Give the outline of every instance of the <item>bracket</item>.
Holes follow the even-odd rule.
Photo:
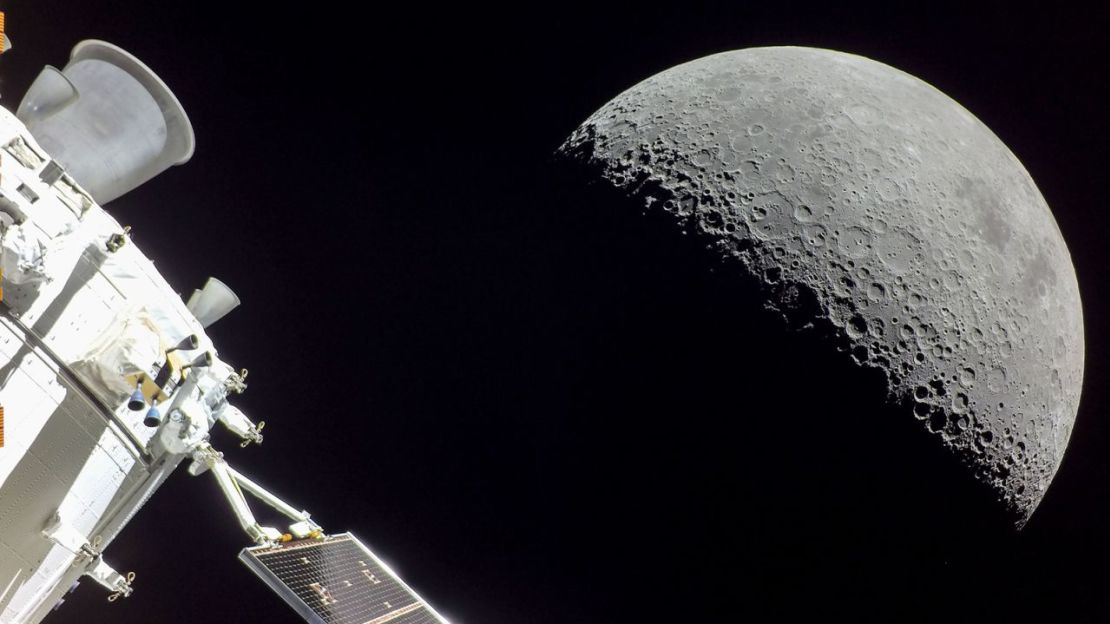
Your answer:
[[[88,576],[107,589],[111,594],[108,599],[113,602],[122,597],[129,597],[133,592],[132,584],[135,578],[134,572],[123,575],[104,562],[99,544],[99,537],[90,543],[80,531],[62,521],[59,515],[55,514],[52,520],[42,532],[44,537],[68,550],[75,555],[74,566],[84,565],[84,575]]]

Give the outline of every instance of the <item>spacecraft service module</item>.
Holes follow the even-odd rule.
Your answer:
[[[183,108],[165,84],[139,60],[108,42],[90,40],[77,44],[65,68],[45,67],[14,112],[0,111],[0,493],[0,624],[41,622],[84,576],[98,582],[112,601],[131,595],[135,576],[104,553],[126,524],[183,461],[191,475],[211,474],[253,543],[239,558],[307,621],[412,624],[444,621],[356,538],[348,533],[330,535],[305,512],[289,505],[234,469],[209,442],[209,431],[218,421],[247,444],[262,442],[263,422],[254,423],[228,400],[246,390],[246,373],[221,360],[205,329],[240,303],[233,291],[214,277],[184,302],[129,238],[129,231],[100,207],[170,167],[190,160],[194,145],[193,130]],[[284,531],[257,522],[245,494],[291,519]]]

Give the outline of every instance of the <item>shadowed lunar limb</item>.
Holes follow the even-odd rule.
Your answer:
[[[1083,372],[1083,326],[1077,282],[1066,245],[1046,203],[1020,162],[986,126],[953,100],[913,76],[860,56],[813,48],[775,47],[726,52],[693,61],[652,76],[613,99],[580,125],[558,153],[686,233],[697,235],[718,258],[760,281],[764,301],[794,327],[826,330],[858,366],[882,372],[886,382],[886,403],[953,453],[1019,526],[1025,523],[1041,500],[1063,456],[1077,411]]]

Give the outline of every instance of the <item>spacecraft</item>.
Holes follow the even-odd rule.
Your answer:
[[[252,543],[239,554],[240,560],[309,622],[408,624],[446,622],[351,533],[328,534],[307,512],[290,505],[232,467],[210,441],[209,431],[218,423],[249,444],[262,442],[263,422],[253,423],[232,401],[247,388],[247,373],[222,360],[205,330],[240,303],[233,291],[215,278],[183,300],[102,205],[130,191],[170,167],[188,161],[194,150],[194,134],[186,113],[168,87],[138,59],[113,44],[89,39],[76,45],[65,68],[45,67],[13,113],[0,107],[0,535],[0,624],[37,623],[62,604],[68,591],[86,576],[103,586],[110,601],[132,594],[135,579],[106,553],[112,541],[181,463],[192,476],[212,475]],[[252,513],[251,502],[272,508],[289,519],[288,527],[263,526]]]

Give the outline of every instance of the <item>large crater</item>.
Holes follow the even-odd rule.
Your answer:
[[[761,296],[789,325],[833,337],[822,342],[840,350],[858,366],[883,372],[891,415],[915,423],[954,456],[1018,525],[1024,524],[1040,502],[1064,454],[1078,406],[1083,370],[1083,326],[1078,288],[1069,253],[1047,205],[1021,163],[987,127],[957,103],[919,79],[868,58],[821,49],[777,47],[726,52],[683,64],[651,77],[617,96],[583,123],[559,150],[560,155],[633,200],[647,212],[663,215],[680,231],[699,237],[716,257],[759,281]]]

